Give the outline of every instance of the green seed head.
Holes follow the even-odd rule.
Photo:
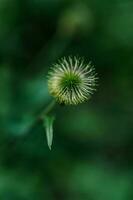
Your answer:
[[[58,61],[58,63],[53,66],[49,73],[48,78],[48,86],[50,94],[54,97],[55,97],[58,102],[62,104],[62,103],[68,105],[75,105],[79,103],[81,103],[87,100],[91,97],[91,95],[95,89],[97,79],[94,67],[90,64],[86,65],[84,64],[84,60],[76,57],[73,58],[69,57],[67,58],[62,58],[62,59]]]

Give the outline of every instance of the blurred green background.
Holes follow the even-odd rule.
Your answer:
[[[0,200],[133,200],[133,155],[133,94],[132,90],[133,84],[133,0],[61,0],[0,0]],[[57,106],[54,111],[56,114],[56,120],[54,124],[54,138],[52,150],[50,152],[47,146],[45,131],[41,122],[31,126],[35,118],[35,113],[50,102],[52,98],[48,94],[46,78],[49,69],[53,63],[63,56],[77,55],[85,58],[86,62],[90,61],[94,64],[99,75],[99,84],[97,92],[93,95],[92,99],[86,103],[76,106]]]

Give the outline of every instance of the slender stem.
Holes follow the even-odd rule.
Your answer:
[[[53,99],[48,105],[42,112],[40,115],[40,119],[41,119],[51,111],[54,107],[56,103],[55,99],[54,101]]]

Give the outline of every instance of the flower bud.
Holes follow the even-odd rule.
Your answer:
[[[55,64],[54,65],[49,72],[48,77],[48,86],[50,94],[61,104],[70,105],[76,105],[85,101],[89,99],[93,93],[94,90],[96,85],[97,79],[94,66],[92,66],[90,62],[86,65],[84,64],[84,60],[80,58],[74,57],[73,58],[69,57],[67,58],[63,58],[60,60]]]

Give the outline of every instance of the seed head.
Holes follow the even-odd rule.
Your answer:
[[[80,58],[74,57],[70,57],[66,58],[63,58],[58,61],[58,63],[54,64],[50,71],[48,75],[48,86],[50,94],[56,99],[59,103],[67,105],[75,105],[79,103],[81,103],[89,99],[93,93],[94,90],[96,85],[97,79],[94,66],[92,66],[90,62],[86,65],[84,64],[84,60]]]

